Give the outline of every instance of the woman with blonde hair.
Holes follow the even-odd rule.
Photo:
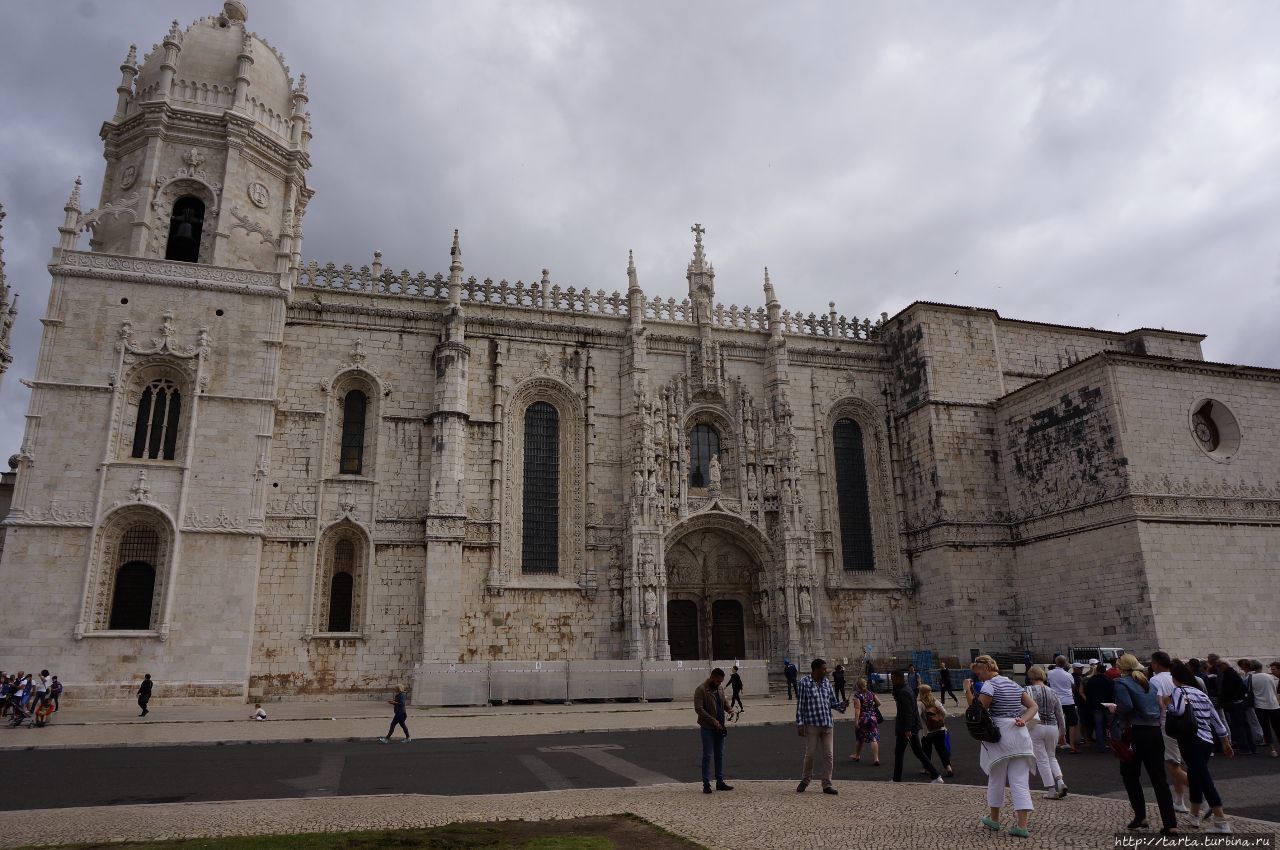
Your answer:
[[[1027,693],[1013,681],[1000,674],[997,662],[990,655],[980,655],[970,666],[979,684],[975,687],[972,680],[965,680],[965,694],[971,708],[976,701],[988,714],[1001,735],[996,742],[982,741],[980,764],[988,776],[987,795],[989,815],[981,818],[982,824],[994,832],[1003,829],[999,819],[1004,800],[1004,789],[1007,783],[1010,790],[1016,815],[1017,825],[1009,828],[1009,836],[1029,838],[1029,815],[1034,808],[1029,787],[1031,770],[1035,762],[1034,750],[1027,724],[1037,716],[1039,708]]]
[[[947,715],[945,708],[934,696],[931,686],[921,683],[918,696],[921,720],[925,730],[921,738],[922,751],[931,762],[933,750],[936,748],[946,776],[953,776],[954,772],[951,761],[951,749],[945,722]]]
[[[1121,757],[1120,772],[1134,815],[1126,829],[1135,830],[1148,828],[1147,810],[1140,778],[1144,766],[1155,793],[1162,821],[1161,834],[1176,834],[1177,819],[1164,765],[1164,740],[1160,726],[1161,714],[1157,689],[1150,684],[1141,664],[1134,655],[1126,653],[1116,661],[1121,675],[1115,680],[1115,702],[1106,706],[1116,718],[1112,733],[1113,749],[1119,741],[1122,748],[1127,741],[1132,751],[1130,758]]]
[[[1067,789],[1056,754],[1058,745],[1065,741],[1068,728],[1059,696],[1048,683],[1048,675],[1044,667],[1035,664],[1027,673],[1030,684],[1024,689],[1039,708],[1037,722],[1030,730],[1040,778],[1046,790],[1044,797],[1048,799],[1061,799],[1067,796]]]
[[[858,763],[864,743],[869,745],[873,759],[872,766],[879,766],[879,737],[878,726],[880,718],[878,713],[880,704],[877,696],[869,689],[867,677],[861,677],[856,680],[852,704],[854,708],[854,718],[856,734],[856,742],[854,752],[849,759]]]

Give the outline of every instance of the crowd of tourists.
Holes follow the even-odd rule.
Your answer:
[[[963,680],[965,728],[980,744],[979,766],[987,776],[987,811],[979,820],[991,832],[1005,830],[1001,815],[1007,788],[1012,799],[1015,822],[1007,828],[1009,836],[1029,838],[1033,774],[1038,774],[1046,799],[1062,799],[1069,793],[1059,753],[1101,752],[1113,754],[1134,815],[1126,830],[1150,830],[1142,777],[1145,772],[1160,813],[1160,834],[1174,836],[1187,829],[1221,833],[1232,832],[1208,765],[1215,753],[1229,758],[1268,747],[1273,758],[1280,753],[1280,661],[1265,667],[1255,659],[1239,659],[1233,664],[1215,654],[1184,661],[1156,651],[1145,665],[1130,653],[1109,664],[1097,659],[1071,664],[1061,655],[1048,667],[1031,664],[1021,685],[1002,673],[992,656],[977,656]],[[861,762],[865,747],[873,765],[880,765],[881,702],[866,676],[857,679],[849,696],[845,668],[839,664],[829,680],[826,660],[814,659],[804,677],[788,659],[784,666],[789,698],[796,699],[796,730],[804,742],[799,793],[817,779],[826,795],[839,793],[832,783],[834,715],[852,708],[855,739],[852,761]],[[944,697],[952,691],[951,671],[942,665],[938,696],[913,667],[892,671],[890,681],[895,713],[893,782],[902,781],[906,751],[910,750],[925,776],[938,785],[954,773]],[[724,691],[725,673],[718,667],[695,691],[694,704],[702,742],[703,793],[733,790],[724,775],[724,742],[731,716]]]
[[[21,671],[11,675],[0,671],[0,717],[7,718],[8,727],[14,728],[24,724],[36,728],[44,726],[58,709],[63,687],[57,676],[51,676],[47,669],[43,669],[38,673],[28,673]]]

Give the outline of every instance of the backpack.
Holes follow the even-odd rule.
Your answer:
[[[1181,714],[1175,714],[1170,710],[1166,710],[1165,723],[1165,734],[1176,740],[1180,740],[1198,733],[1198,722],[1195,717],[1194,708],[1184,693],[1183,697],[1184,709]],[[1168,708],[1172,709],[1172,700]],[[1184,690],[1180,686],[1179,691]]]
[[[976,740],[991,743],[999,742],[1001,737],[1000,730],[995,725],[989,713],[979,700],[975,699],[968,707],[965,712],[965,723],[970,735]]]
[[[926,708],[922,715],[922,718],[927,729],[931,731],[937,731],[945,728],[945,712],[940,705],[935,704]]]

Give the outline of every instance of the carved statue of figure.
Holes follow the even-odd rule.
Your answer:
[[[648,496],[653,497],[657,497],[657,485],[656,478],[652,475],[648,478],[646,491]]]
[[[769,416],[765,416],[761,426],[764,450],[772,450],[775,445],[775,434],[773,422]]]
[[[766,470],[765,483],[765,495],[770,496],[777,494],[777,485],[775,476],[772,467]]]
[[[801,587],[799,591],[799,611],[801,618],[808,619],[812,619],[812,602],[810,592],[807,587]]]
[[[634,472],[633,479],[633,494],[636,496],[643,496],[646,490],[644,473],[638,469]]]
[[[749,449],[756,449],[756,428],[752,417],[749,411],[744,417],[744,437],[746,445]]]
[[[712,454],[709,463],[708,473],[709,483],[709,488],[714,492],[719,491],[721,486],[722,469],[718,454]]]
[[[768,591],[761,591],[759,606],[762,620],[768,621],[770,614],[770,604]]]
[[[651,584],[656,581],[655,568],[655,559],[651,552],[646,551],[641,554],[641,575],[645,584]]]
[[[751,467],[748,474],[748,489],[749,493],[756,493],[758,490],[758,479],[755,468]]]
[[[678,424],[675,416],[668,417],[668,442],[671,454],[675,456],[678,452],[680,444],[680,436]]]
[[[650,627],[656,625],[658,616],[658,605],[657,594],[653,587],[646,587],[644,594],[644,614],[646,625]]]

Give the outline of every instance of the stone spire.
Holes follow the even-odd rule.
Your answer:
[[[6,214],[2,204],[0,204],[0,382],[12,361],[11,346],[11,331],[17,315],[17,295],[16,292],[10,302],[10,289],[7,283],[4,264],[3,249],[3,237],[2,226]]]
[[[639,285],[633,250],[629,250],[629,256],[627,269],[628,289],[628,302],[629,322],[632,329],[639,329],[643,326],[644,303],[644,294]]]
[[[82,179],[78,176],[75,181],[74,187],[64,208],[65,217],[63,226],[59,228],[60,237],[59,248],[75,250],[79,227]]]
[[[695,243],[693,257],[689,263],[686,276],[688,281],[690,298],[696,303],[699,299],[704,300],[708,306],[714,301],[714,269],[711,263],[707,262],[704,251],[702,239],[705,230],[699,223],[695,223],[690,229],[695,235]]]
[[[781,307],[778,301],[770,279],[768,268],[764,267],[764,282],[763,287],[771,339],[771,343],[783,343],[781,320]]]
[[[460,304],[463,266],[459,241],[459,230],[455,229],[453,235],[453,239],[450,251],[451,257],[451,262],[449,267],[450,273],[448,281],[448,293],[450,308],[457,308]]]

